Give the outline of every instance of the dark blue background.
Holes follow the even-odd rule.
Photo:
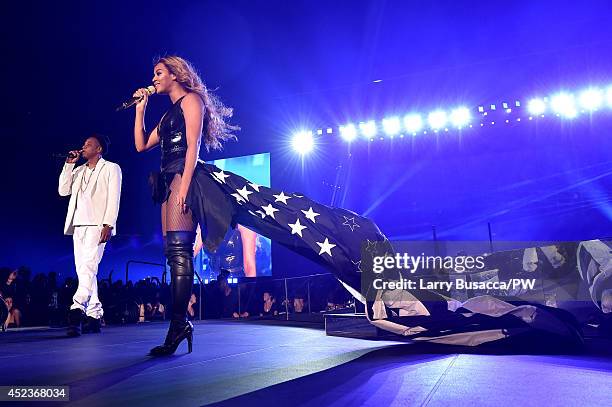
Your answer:
[[[3,41],[2,86],[4,97],[0,135],[2,142],[0,169],[2,176],[0,266],[28,265],[36,272],[73,273],[70,238],[61,236],[67,201],[57,196],[57,179],[62,165],[49,155],[78,147],[93,130],[113,138],[109,158],[123,166],[123,193],[117,235],[107,251],[99,272],[105,277],[112,268],[119,278],[128,259],[161,261],[159,214],[150,199],[145,176],[158,166],[159,151],[136,155],[132,141],[133,112],[114,113],[113,108],[136,88],[149,84],[154,56],[176,53],[192,61],[206,82],[236,112],[234,122],[242,125],[239,142],[227,144],[224,151],[201,155],[207,159],[271,151],[273,187],[303,192],[324,203],[337,203],[373,218],[391,239],[429,238],[434,224],[441,239],[488,239],[487,222],[491,222],[495,240],[584,239],[612,235],[612,156],[612,110],[569,123],[554,118],[505,126],[499,125],[410,140],[355,143],[349,160],[346,146],[329,137],[322,139],[319,154],[306,157],[303,163],[287,150],[287,138],[295,129],[342,124],[352,120],[376,119],[413,109],[425,112],[464,103],[471,107],[560,90],[612,84],[610,2],[374,1],[308,1],[98,2],[23,2],[3,11],[1,28]],[[275,246],[273,271],[279,276],[320,272],[315,265]],[[146,120],[152,127],[170,103],[165,97],[152,98]]]

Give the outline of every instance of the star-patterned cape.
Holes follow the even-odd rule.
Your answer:
[[[316,202],[299,193],[277,190],[255,184],[240,176],[200,161],[193,179],[194,188],[187,200],[203,230],[206,230],[205,245],[208,250],[214,251],[230,226],[240,224],[287,247],[292,250],[311,259],[327,268],[341,280],[358,291],[360,287],[359,265],[361,260],[361,243],[369,241],[384,241],[385,237],[371,220],[344,209],[330,207]]]
[[[377,291],[373,301],[369,292],[365,297],[361,290],[361,269],[365,271],[372,256],[386,254],[390,244],[374,222],[350,211],[320,204],[298,193],[277,190],[256,184],[240,176],[199,160],[186,200],[203,231],[203,240],[207,250],[214,252],[224,238],[228,228],[240,224],[257,232],[324,266],[333,273],[356,298],[365,303],[367,318],[377,327],[412,339],[472,346],[507,338],[512,335],[511,330],[521,333],[527,330],[543,332],[556,338],[568,338],[573,343],[580,340],[569,314],[549,307],[532,304],[513,304],[488,296],[475,297],[463,303],[423,290],[409,292],[405,290]],[[167,170],[171,172],[183,172],[184,161]]]

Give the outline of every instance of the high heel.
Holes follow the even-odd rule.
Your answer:
[[[174,354],[182,341],[187,339],[188,353],[192,353],[193,335],[193,326],[191,322],[187,321],[182,321],[172,320],[164,344],[152,348],[149,353],[150,356],[166,356]]]
[[[170,355],[174,353],[181,342],[187,338],[188,352],[191,353],[193,345],[193,325],[185,319],[187,309],[192,290],[194,273],[193,266],[193,246],[195,238],[195,232],[179,231],[168,231],[166,237],[166,243],[165,252],[170,268],[171,276],[172,317],[170,325],[164,344],[151,349],[148,355],[157,356],[161,356]]]

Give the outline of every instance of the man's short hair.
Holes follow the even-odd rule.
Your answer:
[[[108,151],[110,144],[110,140],[105,136],[97,133],[93,133],[95,134],[90,135],[90,138],[95,138],[98,142],[102,149],[102,154],[106,154]]]

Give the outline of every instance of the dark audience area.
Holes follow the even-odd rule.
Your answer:
[[[187,311],[187,317],[192,320],[208,319],[279,319],[306,320],[327,311],[352,311],[354,303],[350,296],[332,275],[320,275],[312,277],[286,280],[266,278],[241,279],[237,282],[223,273],[219,278],[201,285],[196,281]],[[16,269],[0,268],[0,316],[2,320],[2,330],[25,327],[38,327],[42,326],[61,327],[66,325],[68,311],[78,284],[76,277],[68,277],[61,281],[55,272],[33,274],[28,267],[21,267]],[[126,324],[165,320],[172,308],[169,284],[158,277],[150,277],[137,281],[112,280],[112,277],[98,280],[99,295],[104,309],[103,324]]]

